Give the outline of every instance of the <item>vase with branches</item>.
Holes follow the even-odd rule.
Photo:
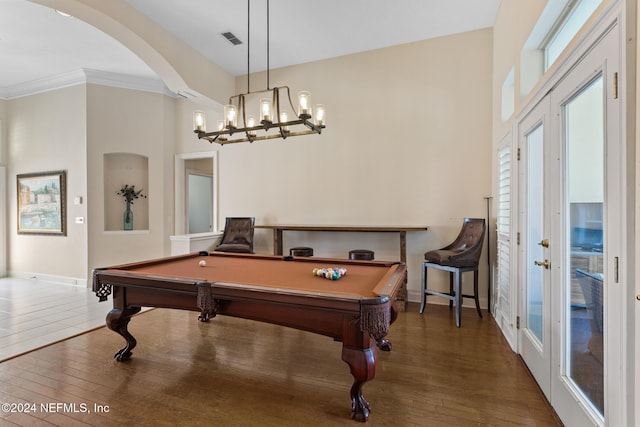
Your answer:
[[[131,185],[125,184],[116,194],[121,196],[125,199],[126,207],[123,217],[123,230],[133,230],[133,213],[131,209],[131,205],[135,202],[133,201],[140,198],[146,198],[147,196],[143,194],[143,190],[136,190],[135,185]]]

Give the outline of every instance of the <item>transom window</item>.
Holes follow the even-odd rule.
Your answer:
[[[531,90],[537,83],[548,69],[553,65],[572,40],[585,24],[594,12],[601,4],[603,0],[555,0],[548,2],[521,51],[520,82],[520,95],[523,97],[529,94]]]
[[[586,22],[603,0],[570,0],[564,8],[548,34],[540,48],[544,53],[545,62],[544,67],[545,70],[549,69],[565,48]]]

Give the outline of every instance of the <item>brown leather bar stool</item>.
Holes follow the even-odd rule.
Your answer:
[[[253,253],[254,225],[255,220],[254,217],[227,217],[226,220],[222,238],[219,245],[213,250],[220,252],[243,253]]]
[[[455,301],[455,309],[456,326],[460,328],[461,318],[461,310],[463,298],[474,298],[478,315],[482,318],[478,295],[478,276],[479,260],[482,250],[485,232],[485,219],[465,218],[460,233],[454,242],[441,249],[425,252],[425,260],[422,266],[422,298],[420,311],[421,315],[425,308],[427,295],[432,295],[449,299],[450,309]],[[427,289],[427,268],[433,268],[450,272],[450,288],[448,293],[432,291]],[[463,272],[474,272],[474,291],[473,295],[461,293],[462,277]]]
[[[374,251],[369,250],[365,249],[357,249],[349,251],[349,259],[352,260],[374,260]]]
[[[294,247],[290,249],[290,254],[291,256],[304,257],[312,257],[314,254],[313,248],[309,247]]]

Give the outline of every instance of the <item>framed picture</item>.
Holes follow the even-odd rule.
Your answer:
[[[18,234],[55,235],[66,235],[66,171],[56,171],[55,172],[35,173],[17,175],[17,202]]]

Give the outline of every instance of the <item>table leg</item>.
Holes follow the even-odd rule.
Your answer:
[[[362,387],[368,381],[374,378],[376,362],[375,359],[377,350],[375,346],[366,349],[362,349],[347,347],[343,345],[342,356],[342,360],[349,365],[351,373],[354,378],[354,382],[351,388],[350,392],[352,403],[351,417],[356,420],[362,422],[366,422],[370,413],[370,405],[365,399],[362,393]]]
[[[273,239],[274,255],[283,255],[283,229],[279,229],[275,228],[273,232]]]
[[[141,307],[132,307],[124,309],[114,308],[107,314],[106,321],[108,328],[114,331],[123,337],[126,341],[126,345],[115,354],[114,357],[117,361],[123,361],[129,359],[132,354],[131,350],[135,347],[137,343],[135,339],[128,331],[128,324],[132,315],[138,313],[141,309]]]
[[[461,281],[461,273],[460,269],[456,269],[455,274],[454,272],[455,278],[455,299],[456,297],[455,305],[455,309],[456,325],[459,329],[461,322],[461,310],[463,302],[462,290]]]
[[[408,279],[402,286],[399,291],[396,299],[399,303],[399,310],[405,312],[407,309],[408,297],[408,293],[407,289]],[[406,231],[399,231],[400,245],[400,261],[406,264],[407,259],[406,252]]]

